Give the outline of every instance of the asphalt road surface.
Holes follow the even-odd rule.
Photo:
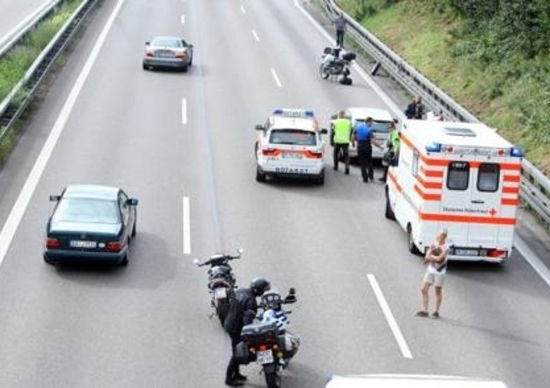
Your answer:
[[[50,2],[52,0],[0,0],[0,41],[14,28],[27,17],[43,5]]]
[[[385,107],[378,95],[355,73],[352,88],[319,79],[317,70],[320,54],[328,42],[290,0],[128,0],[103,2],[63,70],[59,73],[0,177],[0,220],[15,231],[0,269],[0,387],[222,387],[231,345],[216,321],[208,318],[210,312],[205,271],[192,265],[192,259],[223,250],[245,249],[244,258],[233,266],[243,287],[256,275],[265,275],[282,291],[295,285],[299,299],[290,320],[303,345],[284,376],[283,386],[298,388],[322,387],[332,373],[431,373],[499,378],[514,388],[547,387],[550,376],[549,288],[517,253],[504,266],[450,263],[440,321],[413,317],[419,306],[419,286],[425,268],[419,258],[408,254],[405,232],[384,217],[383,184],[362,184],[356,168],[350,177],[332,170],[328,154],[325,186],[297,182],[256,183],[253,149],[256,123],[262,123],[274,107],[312,107],[326,128],[330,114],[345,106]],[[138,234],[132,247],[127,269],[54,268],[41,261],[45,224],[51,208],[48,197],[70,183],[98,183],[120,186],[139,199]],[[141,70],[143,43],[158,34],[180,34],[195,45],[194,67],[187,73]],[[20,223],[10,212],[35,162],[52,128],[62,129],[50,158],[42,159],[44,168],[37,181]],[[374,275],[404,340],[396,341],[367,275]],[[83,85],[78,78],[102,30],[108,33]],[[251,388],[265,386],[257,365],[244,367]],[[72,96],[64,112],[68,113],[66,125],[55,124],[65,103]],[[184,197],[189,199],[190,211],[183,215]],[[189,229],[183,227],[186,216],[191,220]],[[191,243],[183,244],[186,229]],[[112,27],[104,30],[113,15]]]

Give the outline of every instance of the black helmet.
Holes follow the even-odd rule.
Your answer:
[[[260,277],[256,277],[258,278],[253,279],[250,285],[250,288],[254,294],[254,295],[259,296],[261,296],[265,291],[269,290],[271,286],[269,281],[267,279]]]

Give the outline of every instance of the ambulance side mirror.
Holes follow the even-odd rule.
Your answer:
[[[255,130],[260,131],[261,131],[265,130],[264,126],[260,124],[258,124],[255,126]]]

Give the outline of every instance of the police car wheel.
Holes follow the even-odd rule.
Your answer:
[[[261,172],[259,168],[257,168],[256,175],[256,181],[261,182],[265,182],[266,180],[266,174]]]

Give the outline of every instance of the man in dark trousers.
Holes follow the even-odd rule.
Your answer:
[[[372,144],[382,149],[382,147],[378,141],[373,138],[373,120],[371,117],[367,117],[364,122],[358,121],[355,126],[353,135],[354,141],[357,141],[357,146],[358,156],[363,182],[367,183],[369,179],[374,181],[374,177],[372,161]]]
[[[411,101],[408,105],[404,113],[406,114],[407,119],[414,119],[416,115],[416,98],[413,97]]]
[[[334,21],[334,22],[336,29],[336,45],[343,48],[344,37],[346,25],[346,20],[344,17],[343,12],[340,12],[339,14]]]
[[[241,342],[241,333],[243,326],[253,323],[257,313],[258,308],[256,298],[260,296],[266,291],[270,289],[270,282],[264,278],[255,278],[251,283],[250,288],[240,288],[235,291],[235,296],[231,299],[229,312],[224,322],[224,328],[231,338],[233,354],[227,368],[226,375],[225,384],[229,386],[241,386],[247,377],[239,373],[239,362],[235,355],[235,349],[238,343]]]
[[[341,153],[343,156],[345,167],[345,174],[348,175],[350,170],[349,147],[352,131],[352,124],[350,120],[345,117],[345,113],[342,109],[338,114],[338,118],[333,123],[332,142],[334,146],[333,154],[334,170],[338,170],[338,164],[340,157]]]

